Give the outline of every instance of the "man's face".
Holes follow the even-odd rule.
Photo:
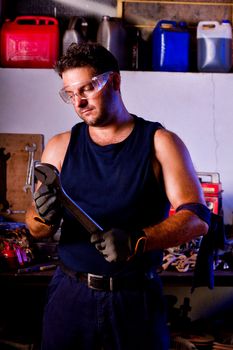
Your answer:
[[[76,112],[83,121],[87,124],[91,126],[98,126],[105,125],[112,119],[112,115],[114,112],[114,103],[116,91],[114,91],[112,81],[112,75],[115,73],[111,73],[104,78],[106,79],[100,79],[101,82],[104,82],[103,86],[100,90],[95,93],[91,93],[92,86],[91,79],[96,76],[93,69],[89,67],[83,67],[79,68],[68,69],[67,71],[63,72],[62,77],[64,85],[64,89],[63,89],[68,97],[69,95]]]

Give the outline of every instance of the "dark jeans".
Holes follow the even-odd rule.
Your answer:
[[[50,284],[49,289],[48,302],[45,308],[43,330],[42,350],[145,350],[168,350],[168,334],[165,319],[165,309],[159,279],[155,278],[148,280],[144,289],[115,291],[114,292],[98,291],[88,288],[86,284],[75,279],[67,275],[58,268]]]

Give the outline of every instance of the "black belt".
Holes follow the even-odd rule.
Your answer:
[[[145,286],[145,282],[148,278],[144,272],[135,272],[126,276],[109,277],[105,276],[88,273],[84,273],[76,272],[68,268],[62,263],[60,263],[61,270],[66,274],[71,277],[77,280],[77,281],[84,282],[89,288],[101,291],[113,291],[125,289],[140,289]]]

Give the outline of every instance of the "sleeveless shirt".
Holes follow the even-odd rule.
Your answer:
[[[154,135],[157,129],[163,128],[160,123],[148,121],[134,115],[135,123],[134,128],[129,136],[121,142],[104,146],[100,146],[93,142],[89,135],[88,126],[83,122],[77,124],[72,128],[70,141],[67,150],[61,172],[61,182],[68,195],[91,217],[105,230],[115,227],[133,232],[162,221],[168,216],[170,205],[165,193],[163,185],[155,177],[152,165],[152,159],[154,155]],[[113,275],[124,270],[134,269],[138,266],[148,269],[161,263],[162,251],[147,252],[137,259],[131,259],[131,263],[107,262],[90,241],[90,234],[72,216],[68,211],[64,209],[60,240],[58,250],[61,261],[67,266],[75,271],[92,273],[104,275]]]

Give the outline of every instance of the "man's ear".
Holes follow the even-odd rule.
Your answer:
[[[121,78],[120,74],[116,72],[113,72],[112,81],[113,86],[114,90],[120,90]]]

